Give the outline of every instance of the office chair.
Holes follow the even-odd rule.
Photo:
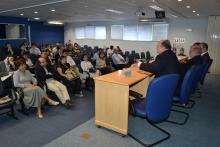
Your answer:
[[[17,101],[17,96],[15,91],[12,89],[6,89],[9,91],[7,91],[3,88],[3,84],[1,78],[0,80],[0,98],[1,98],[8,95],[9,97],[10,99],[11,97],[11,101],[0,104],[0,111],[1,109],[2,113],[0,113],[0,115],[6,114],[11,117],[17,120],[19,119],[15,116],[14,111],[14,107],[16,99]]]
[[[192,84],[190,92],[192,94],[196,93],[196,88],[197,90],[198,83],[201,77],[203,72],[204,72],[205,66],[204,62],[203,64],[199,65],[198,68],[197,72]],[[201,95],[198,97],[196,98],[201,98]],[[202,94],[200,92],[197,93]]]
[[[194,106],[195,102],[196,101],[190,100],[190,92],[193,84],[193,80],[197,77],[196,76],[198,70],[198,66],[194,66],[190,68],[185,75],[182,83],[181,88],[180,95],[177,95],[173,97],[173,103],[179,103],[182,105],[171,104],[174,106],[176,106],[190,109],[191,108]],[[191,106],[187,107],[187,106],[189,102],[192,102]]]
[[[146,61],[149,62],[151,58],[150,53],[149,51],[146,51]]]
[[[145,53],[143,52],[141,52],[141,59],[145,59],[146,57],[145,58]]]
[[[211,60],[207,62],[205,66],[204,72],[203,72],[199,81],[201,85],[203,85],[205,78],[206,74],[208,71],[213,61],[213,59],[209,59]]]
[[[146,144],[140,141],[140,140],[129,133],[128,135],[144,146],[153,146],[166,140],[170,138],[170,134],[166,131],[159,127],[155,125],[155,123],[159,123],[166,120],[169,117],[171,108],[172,98],[179,79],[179,75],[175,74],[169,74],[171,75],[167,75],[159,77],[151,81],[148,88],[146,98],[135,99],[131,101],[130,100],[133,111],[133,115],[136,116],[143,118],[147,118],[146,119],[149,123],[149,124],[158,129],[167,135],[166,137],[155,142],[151,144]]]
[[[139,53],[135,53],[135,59],[140,59],[140,57]]]

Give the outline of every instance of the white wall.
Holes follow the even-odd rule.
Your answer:
[[[134,50],[137,52],[145,52],[148,50],[154,57],[157,55],[156,50],[156,46],[157,42],[137,41],[119,41],[111,40],[111,25],[136,25],[141,24],[136,20],[133,20],[129,21],[122,21],[100,22],[90,22],[72,23],[68,23],[64,28],[64,39],[66,43],[70,38],[72,42],[73,43],[77,42],[78,44],[82,46],[86,44],[92,47],[97,46],[102,48],[105,46],[109,47],[110,45],[119,46],[124,51],[129,51]],[[201,19],[170,19],[169,24],[169,26],[168,39],[173,43],[174,38],[185,38],[185,43],[181,44],[177,44],[177,46],[182,45],[185,49],[185,54],[188,55],[189,49],[189,48],[193,43],[198,42],[204,42],[206,41],[206,37],[208,18],[205,18]],[[107,36],[106,40],[80,40],[75,38],[75,27],[78,26],[84,26],[88,25],[88,24],[92,26],[106,26],[107,32]],[[190,32],[187,32],[186,29],[191,29],[194,31]]]

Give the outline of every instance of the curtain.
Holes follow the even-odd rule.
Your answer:
[[[220,16],[209,16],[208,23],[207,34],[207,38],[206,36],[207,43],[209,47],[208,46],[208,51],[210,55],[210,58],[214,59],[212,65],[210,69],[210,73],[215,74],[220,74],[220,42]]]

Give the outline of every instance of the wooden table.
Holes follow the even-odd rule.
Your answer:
[[[123,134],[124,135],[128,134],[128,119],[129,97],[129,91],[130,89],[140,93],[144,95],[145,96],[147,91],[150,80],[150,75],[152,75],[151,73],[142,71],[137,68],[130,68],[131,70],[131,77],[127,78],[125,76],[122,71],[121,75],[117,70],[116,72],[101,76],[94,78],[95,82],[95,124],[115,131]]]
[[[181,61],[185,60],[189,57],[185,56],[177,56],[178,60]]]

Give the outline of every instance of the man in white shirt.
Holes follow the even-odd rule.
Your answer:
[[[41,52],[37,47],[35,43],[34,44],[33,42],[32,47],[29,51],[31,53],[36,55],[40,55],[41,53]]]
[[[114,50],[114,46],[112,45],[111,45],[109,50],[108,48],[107,55],[109,57],[113,56],[112,55]]]
[[[68,56],[68,49],[67,51],[66,49],[62,51],[62,56],[65,56],[66,58],[67,63],[69,63],[71,67],[74,67],[75,69],[76,65],[74,61],[71,56]]]
[[[112,59],[115,65],[116,64],[125,64],[125,60],[119,53],[119,49],[118,48],[114,48],[114,54],[112,55]]]

